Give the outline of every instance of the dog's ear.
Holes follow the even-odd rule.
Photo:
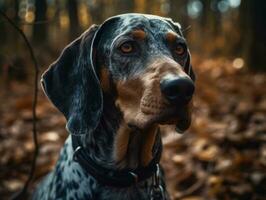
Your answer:
[[[42,76],[41,82],[44,92],[54,105],[63,113],[67,120],[67,124],[66,127],[71,134],[79,135],[93,132],[97,127],[101,117],[102,111],[102,105],[103,101],[102,97],[102,93],[98,78],[96,74],[96,67],[94,58],[96,54],[96,46],[105,26],[116,19],[114,18],[108,19],[100,26],[93,25],[84,33],[78,38],[67,46],[62,52],[58,59],[54,62]]]
[[[101,118],[103,102],[102,92],[96,72],[97,70],[94,58],[96,57],[96,48],[105,28],[109,24],[118,19],[114,17],[107,19],[101,26],[93,25],[77,39],[71,43],[64,49],[59,57],[48,69],[42,76],[41,82],[44,92],[54,105],[63,113],[67,120],[67,124],[66,127],[70,133],[76,135],[92,133],[97,127]]]
[[[91,55],[93,39],[99,27],[94,24],[89,30],[84,33],[78,38],[67,46],[62,52],[60,56],[49,68],[42,76],[41,82],[45,93],[54,105],[63,113],[67,120],[67,128],[71,134],[81,134],[93,131],[99,120],[102,110],[102,95],[98,79],[96,75]]]
[[[194,82],[196,78],[195,76],[195,72],[194,74],[193,68],[191,64],[191,55],[189,49],[188,50],[188,54],[187,59],[185,65],[185,70],[186,72],[190,77]],[[184,36],[182,32],[182,28],[180,24],[178,22],[174,22],[172,19],[168,18],[166,18],[166,21],[173,27],[176,32],[184,38]]]

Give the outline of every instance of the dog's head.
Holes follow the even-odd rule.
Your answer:
[[[58,60],[54,62],[44,74],[42,80],[44,91],[53,103],[65,116],[67,120],[67,127],[71,133],[76,134],[88,133],[94,131],[100,120],[103,108],[103,93],[112,93],[115,97],[114,104],[122,114],[124,122],[139,129],[145,129],[155,124],[176,124],[178,128],[183,131],[189,127],[191,101],[194,90],[194,75],[190,62],[190,54],[185,40],[180,29],[180,25],[167,18],[140,14],[124,14],[107,19],[102,25],[92,27],[64,49]]]

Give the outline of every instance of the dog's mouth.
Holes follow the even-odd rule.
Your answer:
[[[177,106],[172,106],[161,104],[149,104],[149,105],[142,102],[140,106],[140,112],[138,113],[135,121],[130,123],[129,125],[141,129],[146,129],[155,124],[162,125],[176,125],[176,127],[177,131],[181,133],[188,129],[190,125],[191,121],[191,117],[190,104],[181,104]]]

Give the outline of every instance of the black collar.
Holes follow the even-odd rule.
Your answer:
[[[162,149],[162,145],[161,142],[158,146],[157,151],[154,157],[149,164],[145,167],[140,167],[136,169],[132,170],[114,170],[106,168],[100,165],[90,158],[90,157],[82,145],[80,145],[79,138],[80,137],[72,135],[72,145],[74,150],[73,159],[81,165],[84,171],[88,173],[101,183],[105,185],[117,187],[129,187],[137,183],[147,179],[154,175],[157,169],[157,166],[160,160]]]

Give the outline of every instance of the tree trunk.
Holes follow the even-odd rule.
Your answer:
[[[80,27],[78,15],[78,1],[76,0],[68,0],[67,2],[67,6],[68,12],[70,23],[69,31],[70,35],[70,40],[71,40],[77,37],[80,33]]]
[[[266,42],[265,38],[266,34],[266,22],[265,17],[266,5],[266,1],[254,0],[252,1],[243,1],[240,10],[240,16],[242,23],[242,36],[243,34],[242,41],[241,40],[243,52],[242,54],[246,62],[247,67],[252,70],[259,71],[266,71]]]
[[[206,32],[206,34],[205,32],[207,38],[212,37],[217,37],[217,35],[219,35],[221,31],[221,14],[217,7],[217,1],[216,3],[211,1],[212,0],[204,0],[206,1],[202,1],[203,7],[201,19],[201,21],[200,21],[203,28]],[[211,8],[212,5],[214,8],[214,10],[212,9]],[[213,6],[212,4],[213,2]]]
[[[114,13],[117,14],[122,13],[126,13],[133,12],[134,5],[134,1],[132,0],[126,0],[128,1],[122,0],[117,0],[115,1],[114,10],[115,8]]]
[[[45,22],[43,21],[47,20],[46,15],[47,8],[47,4],[46,0],[35,0],[35,22],[33,30],[33,39],[35,43],[38,43],[45,42],[47,38],[47,23],[39,23],[41,22]]]
[[[7,29],[6,31],[8,23],[6,22],[6,18],[5,20],[1,15],[0,17],[0,21],[1,19],[0,26],[0,33],[1,37],[0,38],[0,42],[1,46],[4,46],[7,42],[8,38]],[[6,8],[5,4],[0,4],[0,8],[2,12],[6,12]]]
[[[98,24],[102,23],[105,18],[105,12],[106,6],[105,8],[104,0],[99,0],[92,2],[93,1],[88,1],[88,8],[90,15],[92,18],[93,23]]]

